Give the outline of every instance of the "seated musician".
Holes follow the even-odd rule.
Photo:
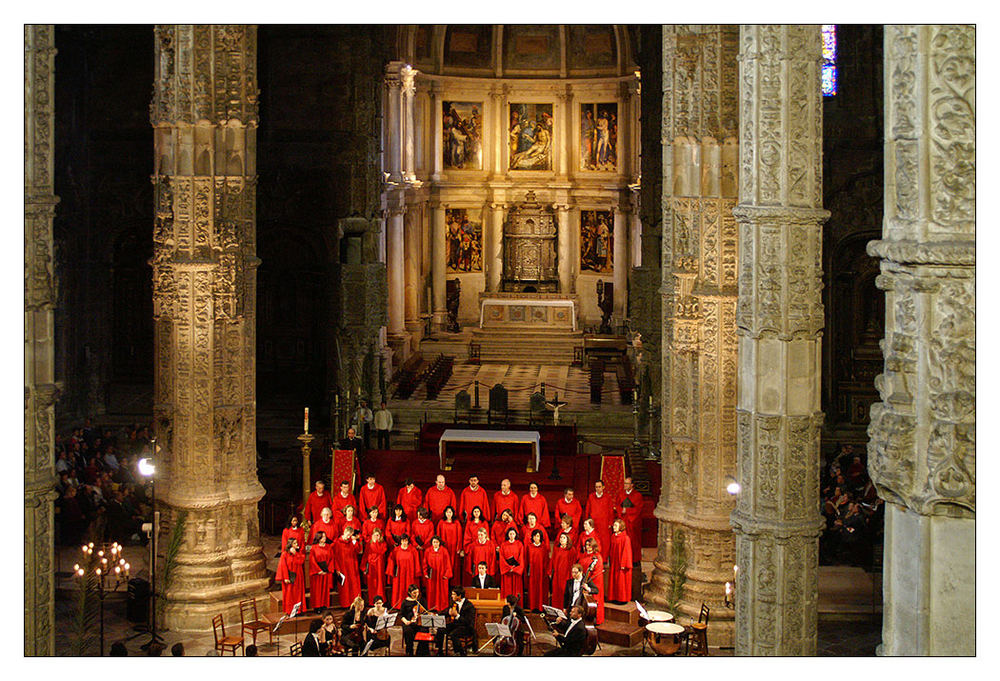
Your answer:
[[[364,645],[364,599],[359,595],[353,601],[347,611],[343,615],[341,623],[341,642],[344,648],[352,655],[357,655]]]
[[[472,587],[481,589],[490,588],[499,588],[498,584],[492,576],[488,574],[488,564],[484,561],[480,561],[477,566],[477,573],[472,579]]]
[[[581,565],[578,563],[571,566],[571,578],[566,581],[564,592],[564,609],[567,613],[573,606],[578,605],[585,607],[584,595],[596,595],[599,591],[598,587],[591,581],[585,579]]]
[[[526,623],[525,614],[522,608],[518,604],[520,598],[516,595],[512,594],[507,596],[506,600],[506,604],[503,608],[501,622],[507,625],[513,634],[516,645],[516,655],[520,656],[523,652],[524,640],[524,636],[520,634],[526,630]]]
[[[323,615],[322,622],[322,627],[319,632],[319,639],[321,655],[326,656],[338,655],[343,654],[343,649],[340,643],[340,631],[336,624],[332,611],[327,610]]]
[[[303,642],[301,654],[303,657],[312,656],[321,656],[321,645],[320,638],[323,622],[319,617],[310,621],[309,632]]]
[[[471,602],[465,598],[464,587],[454,585],[451,589],[451,597],[453,604],[449,612],[451,619],[444,630],[438,629],[436,636],[436,644],[440,655],[444,656],[444,637],[446,636],[450,639],[456,653],[461,656],[465,656],[466,652],[460,638],[471,636],[475,645],[476,632],[475,627],[475,608]]]
[[[407,595],[402,601],[398,611],[397,620],[401,625],[405,655],[414,656],[414,641],[416,634],[420,631],[427,631],[427,627],[418,625],[417,619],[420,612],[426,612],[426,608],[419,602],[420,590],[416,584],[410,584],[407,589]]]
[[[387,613],[384,598],[380,595],[376,595],[373,599],[373,606],[366,611],[365,622],[365,641],[372,641],[371,651],[390,646],[390,641],[389,629],[385,628],[384,623],[380,627],[378,621],[379,617],[384,617]]]
[[[559,647],[545,653],[544,656],[583,656],[587,636],[583,620],[583,607],[575,604],[570,610],[569,621],[559,617],[553,627],[557,630],[556,639]]]

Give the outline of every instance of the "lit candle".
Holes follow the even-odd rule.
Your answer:
[[[732,585],[730,582],[726,582],[725,585],[726,597],[730,596],[732,592]]]
[[[307,435],[309,431],[309,408],[305,406],[304,413],[304,431]]]
[[[739,580],[738,579],[738,565],[734,565],[733,572],[734,570],[734,582]]]

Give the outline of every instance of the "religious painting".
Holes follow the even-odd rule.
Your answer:
[[[459,273],[482,272],[482,219],[479,211],[462,208],[445,210],[447,258],[447,273]]]
[[[442,110],[443,154],[443,168],[448,169],[482,170],[482,103],[458,102],[444,101]]]
[[[613,273],[613,211],[607,210],[582,210],[581,215],[581,231],[580,235],[581,255],[581,261],[580,270],[601,273]]]
[[[600,103],[596,104],[582,104],[580,128],[581,132],[580,169],[586,171],[604,171],[613,172],[617,171],[617,159],[618,107],[617,103]]]
[[[504,69],[508,71],[522,69],[559,71],[561,61],[559,27],[554,25],[506,25],[503,32],[504,46]]]
[[[514,170],[552,170],[553,114],[553,107],[552,103],[540,104],[512,104],[510,105],[509,124],[509,169]]]
[[[493,46],[492,27],[488,25],[452,25],[447,28],[444,47],[444,62],[450,66],[474,68],[490,68],[493,63]]]
[[[589,69],[615,67],[617,52],[617,42],[613,26],[607,25],[572,25],[567,27],[568,45],[568,61],[571,71],[584,71]]]

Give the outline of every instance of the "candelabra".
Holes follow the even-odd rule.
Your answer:
[[[100,616],[100,655],[104,656],[104,601],[107,594],[115,591],[123,584],[127,584],[129,579],[130,564],[122,557],[122,546],[115,542],[109,544],[105,543],[98,546],[95,554],[95,544],[91,542],[81,547],[84,557],[83,564],[74,564],[74,574],[77,578],[88,580],[93,577],[96,584],[96,589],[99,600]],[[85,584],[85,589],[90,586]]]
[[[302,471],[302,490],[303,510],[307,504],[311,486],[311,470],[310,463],[311,443],[314,439],[314,436],[309,434],[309,410],[307,406],[304,413],[304,432],[296,438],[302,443],[303,470]]]

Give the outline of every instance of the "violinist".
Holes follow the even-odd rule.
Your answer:
[[[544,656],[583,656],[587,636],[583,620],[583,607],[575,604],[570,610],[569,621],[559,617],[554,625],[556,632],[556,640],[559,647],[545,653]]]
[[[563,609],[568,612],[572,607],[585,605],[584,596],[596,596],[599,592],[599,588],[585,576],[582,567],[578,562],[571,567],[571,577],[566,581],[564,589]]]
[[[401,625],[405,656],[414,656],[414,641],[416,634],[420,631],[426,631],[428,627],[421,627],[418,623],[418,617],[421,612],[427,612],[426,608],[419,602],[420,590],[416,584],[409,584],[406,593],[406,597],[402,599],[399,607],[397,619]],[[399,586],[394,590],[400,590]]]
[[[377,595],[372,599],[373,605],[366,613],[365,620],[365,641],[373,641],[371,649],[374,650],[390,646],[390,635],[388,630],[385,626],[379,627],[378,622],[379,617],[384,617],[387,612],[385,606],[384,597]]]
[[[310,622],[308,634],[303,642],[301,653],[302,657],[315,657],[321,655],[321,643],[320,639],[323,623],[321,619],[317,618]]]
[[[475,647],[475,608],[471,601],[465,598],[464,588],[460,586],[454,586],[450,593],[453,604],[449,612],[451,619],[444,630],[438,629],[436,636],[436,641],[439,657],[444,655],[444,641],[445,635],[449,638],[456,653],[460,656],[465,656],[466,652],[460,639],[464,637],[473,637],[473,643]]]
[[[359,594],[352,602],[342,618],[341,625],[341,642],[344,648],[352,655],[356,655],[364,646],[364,600]]]
[[[326,656],[340,655],[343,654],[343,649],[340,643],[340,631],[335,622],[334,616],[332,612],[328,610],[323,614],[321,630],[318,631],[320,651],[321,655]]]
[[[480,561],[477,566],[477,573],[472,579],[472,587],[480,589],[493,588],[498,588],[498,585],[496,581],[488,572],[488,564],[484,561]]]

